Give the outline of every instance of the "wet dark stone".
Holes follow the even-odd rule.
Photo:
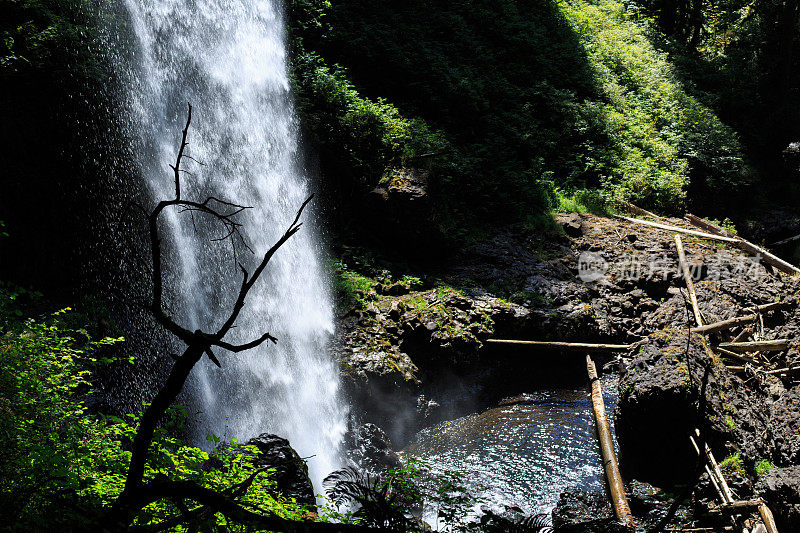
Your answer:
[[[353,430],[345,437],[352,448],[348,451],[348,456],[360,469],[378,474],[402,467],[398,454],[394,452],[391,440],[383,430],[374,424],[366,423]]]
[[[592,491],[586,491],[576,488],[569,488],[562,492],[559,500],[552,514],[553,531],[557,533],[629,533],[632,531],[617,521],[612,508],[606,497],[602,492]]]
[[[765,500],[775,516],[778,527],[782,531],[800,531],[800,465],[783,468],[774,468],[758,481],[755,489]]]
[[[305,462],[290,445],[288,440],[272,434],[265,433],[249,440],[246,444],[254,446],[258,449],[258,453],[254,453],[247,450],[240,450],[240,453],[253,457],[253,464],[259,468],[270,468],[275,470],[270,477],[275,481],[278,492],[288,498],[294,498],[298,503],[314,506],[316,502],[313,486],[308,475],[308,468]]]

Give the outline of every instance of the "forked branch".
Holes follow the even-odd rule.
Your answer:
[[[200,213],[219,222],[227,232],[223,239],[238,237],[242,244],[247,246],[240,232],[241,224],[234,218],[248,207],[210,196],[201,202],[185,200],[181,196],[181,164],[186,146],[192,109],[190,105],[175,165],[170,165],[174,172],[175,186],[175,199],[160,201],[148,217],[151,251],[153,291],[151,309],[158,323],[186,344],[183,354],[174,357],[174,362],[167,379],[143,413],[133,443],[131,460],[127,474],[124,489],[110,510],[109,523],[114,529],[128,527],[137,513],[147,504],[163,499],[173,499],[185,507],[184,500],[198,502],[211,513],[220,513],[232,520],[269,527],[283,531],[303,530],[324,531],[356,531],[364,529],[330,524],[310,524],[293,522],[265,515],[244,507],[234,500],[248,485],[239,486],[231,494],[222,494],[188,482],[174,482],[158,479],[145,483],[144,476],[147,455],[157,426],[165,413],[176,399],[195,365],[205,354],[216,366],[223,366],[212,349],[216,347],[233,352],[241,352],[254,348],[267,341],[278,342],[269,332],[249,342],[234,344],[222,339],[234,327],[249,294],[274,255],[301,227],[301,215],[313,196],[305,200],[285,232],[264,255],[251,275],[241,264],[242,280],[237,297],[222,326],[215,332],[192,331],[179,324],[165,310],[163,299],[163,262],[159,218],[166,208],[177,207],[181,212]],[[194,520],[199,513],[183,508],[180,520]]]

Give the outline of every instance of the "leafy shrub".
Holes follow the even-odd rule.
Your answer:
[[[441,149],[448,152],[426,163],[433,171],[432,188],[443,228],[458,239],[468,238],[480,220],[526,220],[556,205],[553,187],[570,192],[602,189],[602,194],[584,194],[583,208],[599,211],[621,198],[664,212],[678,212],[685,204],[688,190],[700,195],[729,196],[751,179],[737,136],[707,107],[687,94],[666,57],[650,43],[651,27],[633,19],[623,4],[612,0],[513,0],[473,2],[468,10],[444,1],[379,4],[365,0],[350,0],[332,5],[323,0],[294,0],[292,11],[300,18],[292,32],[302,44],[295,63],[301,104],[301,118],[323,143],[347,145],[351,163],[339,158],[344,167],[353,166],[362,177],[382,172],[381,166],[421,152],[403,147],[416,142],[430,150]],[[369,94],[381,122],[353,118],[327,119],[361,113],[355,105],[326,106],[346,91],[341,101],[353,102]],[[401,117],[404,124],[420,124],[419,128],[386,127]],[[319,67],[328,64],[347,65],[347,73],[339,67]]]
[[[759,478],[765,475],[775,467],[770,461],[765,459],[760,459],[762,460],[757,461],[754,467],[754,472],[756,477]]]
[[[65,310],[44,321],[5,319],[0,341],[0,432],[7,436],[0,452],[0,496],[5,503],[0,509],[0,520],[12,530],[38,531],[56,527],[71,530],[90,527],[122,490],[130,458],[129,446],[135,432],[137,416],[129,415],[123,419],[90,413],[84,400],[91,390],[90,369],[101,362],[97,356],[104,348],[122,340],[108,338],[95,342],[87,341],[82,333],[61,329]],[[184,410],[175,407],[156,434],[148,461],[146,480],[163,475],[175,480],[191,480],[211,489],[224,490],[241,483],[254,473],[252,459],[232,452],[230,445],[220,446],[213,454],[220,468],[204,468],[211,455],[201,450],[184,444],[174,436],[185,418]],[[305,509],[274,495],[274,484],[266,473],[258,476],[243,497],[244,502],[285,518],[299,519],[306,517]],[[174,503],[165,501],[149,505],[137,516],[136,525],[153,524],[180,514]],[[230,526],[223,517],[211,515],[202,519],[207,525]],[[0,296],[8,303],[9,291],[1,291]]]
[[[475,530],[469,520],[469,513],[482,499],[471,494],[465,486],[463,473],[448,470],[436,471],[422,459],[409,458],[404,466],[390,471],[382,475],[366,472],[350,467],[334,472],[325,479],[324,484],[331,501],[338,506],[352,505],[356,508],[352,516],[357,521],[369,526],[394,528],[405,531],[427,531],[421,519],[432,515],[436,519],[437,530],[450,532]]]

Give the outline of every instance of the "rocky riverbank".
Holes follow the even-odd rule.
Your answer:
[[[800,284],[739,251],[686,235],[684,243],[706,323],[743,315],[750,307],[784,300],[790,303],[761,317],[752,327],[758,339],[791,338],[788,350],[768,354],[757,366],[722,358],[704,348],[699,335],[687,335],[690,321],[672,233],[591,215],[566,214],[558,216],[559,231],[541,234],[520,227],[504,228],[446,261],[447,265],[407,282],[366,274],[352,304],[341,310],[335,346],[348,392],[363,422],[372,422],[385,429],[398,447],[423,427],[463,415],[517,392],[514,385],[522,375],[529,381],[585,372],[582,357],[551,352],[534,355],[524,350],[501,350],[485,342],[489,337],[636,344],[635,349],[607,363],[621,374],[615,416],[623,476],[631,480],[632,500],[646,502],[634,507],[642,523],[662,518],[672,500],[645,482],[673,491],[687,484],[696,485],[673,523],[709,524],[708,505],[714,495],[706,478],[695,484],[696,460],[688,438],[695,428],[701,428],[740,498],[762,495],[787,531],[800,528],[800,466],[800,388],[793,375],[760,371],[800,365],[797,337],[800,317],[796,301]],[[599,519],[585,501],[604,500],[604,496],[566,491],[553,516],[558,531],[601,531],[581,522]],[[711,336],[710,344],[731,339]],[[651,497],[637,496],[637,491],[652,492]]]

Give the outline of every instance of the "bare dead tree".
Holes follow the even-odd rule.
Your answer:
[[[103,529],[122,530],[161,531],[179,524],[191,524],[200,516],[208,516],[218,513],[243,524],[280,531],[370,531],[365,527],[315,522],[295,522],[260,513],[237,502],[237,497],[243,495],[262,471],[256,471],[242,483],[223,494],[188,481],[173,481],[163,476],[145,482],[144,476],[148,453],[158,424],[182,390],[192,370],[205,354],[216,366],[223,366],[214,351],[219,348],[233,352],[247,351],[269,341],[276,343],[277,339],[267,332],[248,342],[237,344],[226,341],[225,337],[235,325],[250,292],[274,255],[302,226],[300,218],[313,195],[304,201],[293,220],[284,233],[264,255],[251,274],[239,263],[242,278],[236,299],[221,327],[212,333],[199,330],[191,331],[180,325],[165,310],[164,301],[162,243],[159,227],[159,216],[168,208],[177,207],[182,212],[199,213],[219,222],[226,231],[225,239],[238,239],[242,245],[247,246],[240,232],[241,225],[235,217],[249,207],[210,196],[201,202],[182,199],[181,192],[182,159],[190,157],[185,154],[192,110],[189,104],[187,118],[175,164],[170,165],[174,172],[175,198],[160,201],[148,217],[152,267],[152,291],[151,310],[159,324],[187,345],[182,354],[176,357],[168,377],[142,415],[133,441],[131,458],[123,491],[113,505],[101,525]],[[165,499],[175,502],[181,514],[156,526],[136,527],[130,526],[137,513],[148,504]],[[189,511],[186,501],[200,504],[199,508]]]

